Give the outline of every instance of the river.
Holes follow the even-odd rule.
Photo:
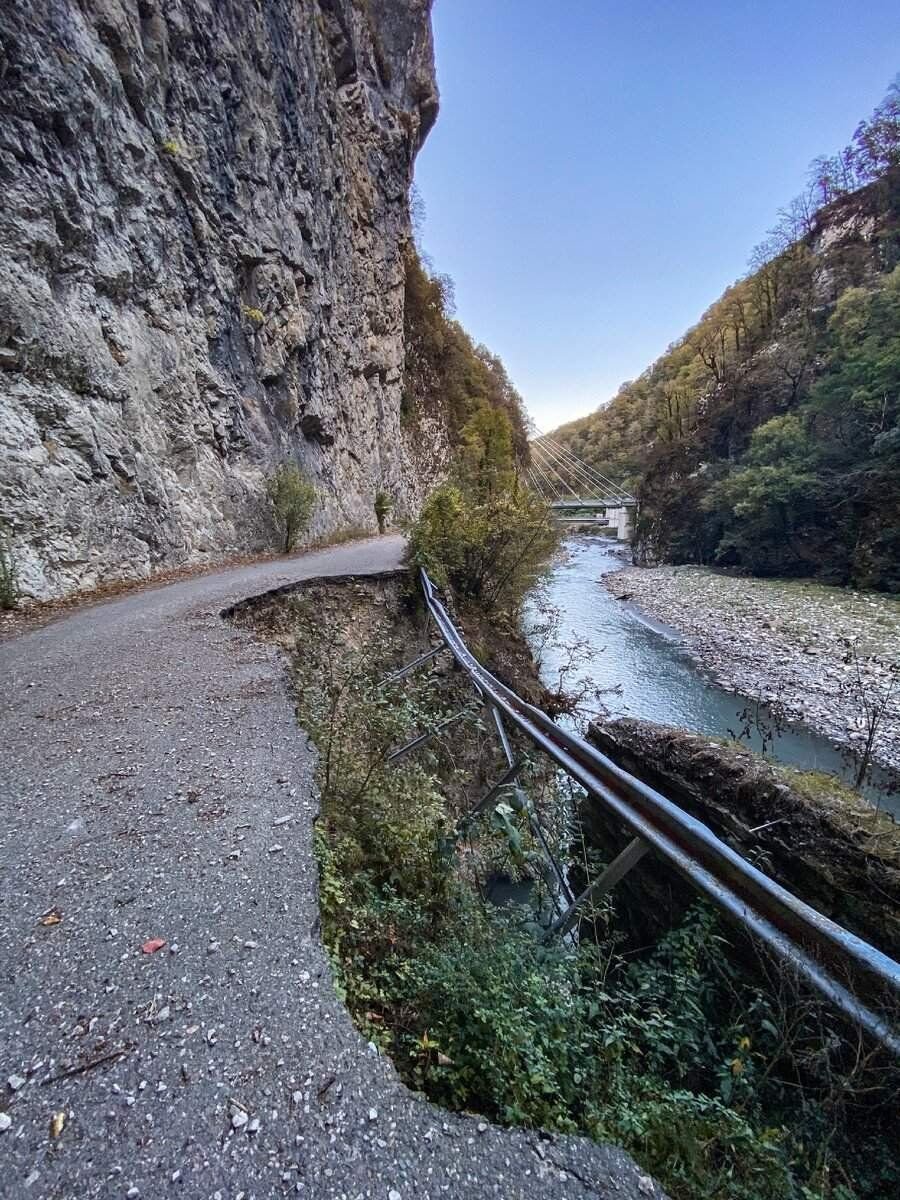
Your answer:
[[[635,717],[715,736],[727,736],[740,730],[745,698],[719,687],[696,665],[677,633],[648,619],[628,605],[613,598],[599,581],[602,576],[621,568],[623,562],[608,537],[583,535],[566,538],[563,555],[545,584],[526,602],[525,623],[535,650],[539,639],[534,630],[540,625],[549,606],[559,612],[559,629],[539,653],[544,683],[555,687],[560,669],[571,660],[565,645],[576,638],[591,649],[591,656],[572,668],[566,679],[566,689],[574,691],[581,685],[601,690],[599,701],[613,717]],[[776,730],[765,752],[775,760],[798,767],[833,773],[846,781],[852,780],[852,769],[831,742],[802,726],[794,725]],[[866,797],[900,819],[900,795],[885,795],[886,773],[875,770]],[[760,733],[754,728],[745,742],[758,750],[763,749]]]

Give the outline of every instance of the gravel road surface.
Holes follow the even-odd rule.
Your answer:
[[[406,1090],[387,1061],[361,1039],[336,995],[318,931],[317,876],[312,847],[314,753],[296,723],[280,657],[219,617],[224,605],[302,577],[387,570],[400,561],[402,539],[387,537],[190,579],[89,607],[0,645],[0,914],[0,1195],[30,1200],[98,1197],[254,1200],[291,1195],[409,1200],[415,1197],[596,1197],[643,1200],[663,1195],[621,1152],[587,1142],[505,1130],[436,1109]]]

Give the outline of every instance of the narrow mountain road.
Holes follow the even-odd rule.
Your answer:
[[[398,565],[403,540],[387,537],[190,579],[88,608],[0,646],[0,1071],[0,1195],[19,1198],[170,1197],[259,1200],[284,1195],[410,1200],[414,1197],[587,1197],[645,1200],[662,1195],[621,1153],[577,1139],[547,1139],[446,1114],[411,1094],[353,1027],[334,987],[318,932],[317,874],[312,851],[314,753],[296,722],[279,654],[221,619],[222,606],[281,584],[317,575],[375,572]]]

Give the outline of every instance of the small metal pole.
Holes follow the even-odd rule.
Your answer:
[[[444,642],[430,649],[402,668],[384,678],[378,686],[382,688],[397,682],[404,678],[448,648]]]
[[[575,923],[580,908],[590,899],[601,895],[612,889],[649,851],[649,847],[641,838],[634,838],[605,869],[598,878],[583,891],[573,902],[565,913],[548,929],[544,940],[548,940],[554,935],[567,933]]]
[[[514,758],[506,730],[501,715],[494,706],[486,699],[483,700],[489,712],[500,742],[505,757],[509,766],[513,766]]]
[[[385,763],[392,764],[399,760],[428,742],[446,728],[466,716],[471,715],[471,707],[466,707],[433,727],[433,728],[418,736],[397,750],[386,756]]]
[[[524,758],[520,760],[512,765],[467,814],[462,817],[458,824],[458,836],[460,831],[467,829],[498,795],[508,788],[526,766]]]
[[[570,905],[573,900],[573,895],[566,881],[565,876],[550,847],[541,825],[523,789],[517,784],[515,790],[522,810],[526,812],[532,833],[540,845],[544,856],[551,869],[551,873],[560,892]],[[512,765],[514,760],[507,732],[501,715],[494,705],[485,698],[484,702],[490,714],[507,762]],[[554,898],[557,911],[561,911],[558,901]]]

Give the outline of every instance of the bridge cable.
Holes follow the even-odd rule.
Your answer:
[[[555,468],[552,461],[548,456],[544,465],[560,480],[563,486],[576,500],[581,499],[576,491],[570,485],[564,477]]]
[[[535,459],[534,466],[537,478],[542,481],[547,490],[547,498],[549,503],[555,503],[559,501],[561,496],[561,492],[559,486],[548,473],[544,465]]]
[[[540,484],[533,468],[529,468],[528,475],[532,489],[535,491],[547,502],[548,498]]]
[[[578,463],[585,472],[601,481],[606,486],[611,486],[621,495],[623,490],[617,482],[594,466],[586,461],[577,457],[567,446],[561,443],[550,434],[541,435],[540,440],[547,443],[562,455]]]
[[[545,434],[531,443],[532,447],[540,451],[552,461],[560,465],[577,477],[580,482],[587,483],[600,493],[601,498],[610,497],[617,500],[627,494],[622,487],[589,466],[569,451],[560,446]]]
[[[570,451],[549,438],[545,438],[541,443],[541,447],[545,452],[555,456],[557,461],[564,463],[571,472],[600,491],[602,496],[611,496],[617,500],[629,494],[616,483],[581,460]]]
[[[542,453],[548,456],[559,465],[570,471],[576,482],[586,486],[591,491],[595,493],[593,499],[603,500],[611,496],[608,488],[600,489],[594,480],[578,466],[566,462],[556,453],[548,449],[545,444],[533,445]]]
[[[570,486],[574,480],[577,489],[576,494],[580,497],[584,495],[584,481],[568,469],[568,465],[559,461],[556,455],[551,454],[543,444],[532,443],[531,448],[533,457],[544,464],[546,469],[554,468],[566,481]]]
[[[549,476],[541,463],[534,457],[531,463],[531,469],[534,475],[535,480],[540,484],[542,493],[548,501],[554,502],[558,497],[559,488],[555,481]]]
[[[634,497],[607,475],[578,457],[570,450],[561,444],[549,435],[542,435],[540,441],[545,441],[561,455],[571,459],[573,463],[577,463],[581,470],[590,477],[595,478],[605,488],[612,488],[615,496],[626,498],[630,501],[634,502]]]
[[[546,497],[538,484],[533,468],[529,467],[524,476],[527,487],[541,496],[541,498],[546,500]]]

